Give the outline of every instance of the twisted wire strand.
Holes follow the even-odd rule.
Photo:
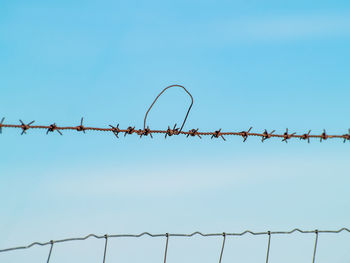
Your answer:
[[[272,138],[278,138],[287,143],[290,139],[295,138],[309,142],[310,142],[310,139],[320,139],[321,142],[328,139],[341,139],[345,142],[350,140],[350,129],[348,133],[342,135],[338,134],[327,134],[325,130],[322,134],[312,134],[308,133],[302,134],[290,133],[286,132],[282,134],[275,134],[273,130],[270,134],[266,129],[263,133],[251,132],[251,128],[247,131],[235,132],[231,131],[225,132],[220,129],[215,131],[205,132],[199,131],[199,129],[192,129],[188,131],[180,131],[178,128],[170,129],[169,126],[167,130],[152,130],[148,128],[142,129],[136,129],[130,126],[126,129],[119,129],[119,124],[115,127],[110,124],[110,128],[92,127],[85,127],[83,124],[83,117],[79,126],[56,126],[56,124],[46,125],[13,124],[8,124],[0,123],[0,129],[2,132],[2,128],[13,128],[22,130],[22,135],[28,133],[26,132],[32,129],[44,129],[48,131],[46,133],[57,131],[57,132],[62,135],[62,131],[72,130],[85,133],[86,131],[103,132],[112,132],[118,138],[119,133],[124,133],[124,136],[134,134],[141,137],[150,135],[153,138],[152,134],[164,134],[166,138],[167,136],[184,135],[188,137],[197,137],[202,138],[202,136],[211,136],[211,138],[221,138],[226,141],[225,136],[237,136],[242,137],[244,142],[246,141],[249,136],[260,137],[262,142]]]
[[[147,236],[155,238],[158,237],[192,237],[198,235],[204,237],[214,237],[223,236],[223,233],[209,233],[195,232],[188,234],[173,234],[169,233],[161,234],[152,234],[148,232],[144,232],[139,234],[118,234],[108,235],[108,238],[140,238],[144,236]],[[28,249],[34,246],[44,246],[52,244],[75,241],[81,241],[85,240],[89,238],[104,239],[106,235],[89,234],[89,235],[82,237],[76,237],[57,240],[53,240],[46,242],[34,242],[26,246],[21,246],[3,249],[0,249],[0,253],[5,252],[11,251],[15,250]],[[274,231],[256,232],[249,230],[244,231],[240,233],[229,233],[225,232],[225,236],[242,236],[248,234],[255,236],[259,235],[280,234],[291,234],[297,232],[304,234],[308,234],[315,233],[315,230],[301,230],[296,228],[290,231]],[[342,232],[346,232],[350,233],[350,229],[346,228],[342,228],[337,230],[317,230],[318,234],[322,233],[337,234]]]

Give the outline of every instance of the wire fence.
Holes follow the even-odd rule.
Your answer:
[[[343,232],[350,233],[350,230],[347,228],[342,228],[338,230],[301,230],[297,228],[290,231],[276,231],[254,232],[249,230],[239,233],[209,233],[195,232],[188,234],[174,234],[170,233],[160,234],[153,234],[146,232],[139,234],[114,234],[110,235],[108,234],[102,235],[90,234],[86,236],[82,237],[76,237],[57,240],[53,240],[46,242],[34,242],[26,246],[22,246],[9,248],[5,249],[0,249],[0,253],[19,250],[28,249],[34,246],[50,246],[50,247],[47,259],[47,263],[49,263],[50,259],[52,255],[54,245],[61,243],[71,242],[76,241],[83,241],[89,239],[89,238],[104,239],[104,249],[103,253],[102,262],[104,263],[106,262],[107,254],[108,240],[112,238],[140,238],[144,236],[148,236],[154,238],[165,238],[164,263],[166,263],[169,246],[169,239],[172,237],[178,237],[189,238],[197,235],[204,237],[223,237],[222,242],[221,248],[219,252],[219,257],[218,262],[220,263],[223,261],[224,249],[225,249],[226,237],[231,236],[243,236],[249,234],[256,236],[267,236],[266,263],[270,262],[269,261],[269,257],[271,249],[271,240],[273,235],[289,235],[298,232],[304,234],[314,234],[315,238],[313,252],[312,263],[316,263],[317,248],[318,240],[320,234],[337,234]]]

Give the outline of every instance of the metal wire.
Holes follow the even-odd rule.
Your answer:
[[[106,257],[107,246],[108,240],[108,236],[109,235],[105,234],[105,243],[104,250],[103,263],[105,263]]]
[[[338,134],[328,135],[324,129],[322,134],[310,134],[311,130],[303,134],[289,133],[288,127],[285,132],[280,134],[274,134],[275,130],[269,132],[265,129],[263,133],[251,132],[252,128],[251,126],[247,131],[239,131],[241,132],[233,131],[223,132],[219,129],[214,131],[204,132],[199,131],[199,129],[191,129],[187,131],[182,130],[186,122],[188,116],[193,104],[193,98],[186,88],[180,85],[171,85],[162,90],[155,99],[145,114],[143,129],[135,129],[135,127],[130,126],[126,129],[120,129],[118,123],[117,126],[109,125],[110,128],[90,127],[85,127],[83,123],[84,119],[81,117],[80,125],[74,126],[58,126],[54,123],[50,125],[31,125],[35,122],[33,121],[26,124],[21,119],[19,124],[4,124],[5,117],[0,120],[0,135],[2,132],[2,128],[16,128],[22,130],[21,135],[26,134],[29,129],[45,129],[47,134],[57,131],[61,135],[63,130],[74,130],[80,132],[86,133],[86,131],[112,132],[119,139],[119,133],[124,133],[124,137],[133,134],[137,134],[141,138],[148,135],[152,138],[154,133],[163,134],[166,136],[180,135],[184,135],[187,137],[199,137],[200,139],[204,136],[211,136],[211,138],[220,138],[226,141],[225,136],[239,136],[243,138],[243,143],[247,140],[249,136],[253,136],[260,137],[262,142],[266,141],[267,139],[274,138],[282,139],[281,141],[286,143],[293,138],[297,138],[310,142],[310,139],[320,139],[320,142],[329,139],[337,138],[343,140],[343,142],[350,141],[350,129],[348,129],[348,133],[342,135]],[[179,87],[185,90],[191,99],[191,103],[189,107],[184,120],[180,128],[176,128],[176,123],[172,130],[169,125],[166,130],[151,130],[146,124],[148,114],[155,103],[162,94],[168,89],[173,87]]]
[[[266,232],[268,233],[268,243],[267,250],[266,259],[266,263],[268,263],[269,259],[270,247],[271,236],[271,232],[270,231]]]
[[[191,109],[193,105],[193,98],[189,91],[184,87],[180,85],[172,85],[167,87],[162,91],[161,91],[157,97],[155,99],[147,111],[145,115],[144,122],[144,130],[146,130],[146,122],[148,114],[151,109],[160,96],[168,89],[174,87],[179,87],[185,90],[188,95],[189,95],[191,99],[191,103],[188,109],[187,113],[179,131],[181,132],[183,128],[188,116]]]
[[[47,263],[49,263],[51,256],[52,251],[54,242],[52,239],[51,242],[50,240],[51,245],[48,257],[47,259]]]
[[[223,241],[220,255],[219,262],[220,263],[221,263],[224,250],[225,243],[226,239],[226,234],[224,231],[222,235],[223,235]]]
[[[167,257],[168,245],[169,237],[169,233],[164,234],[166,235],[166,243],[164,257],[164,263],[166,263]]]
[[[320,139],[321,142],[328,139],[341,139],[345,142],[350,140],[350,129],[349,133],[341,135],[328,135],[325,131],[319,135],[307,133],[305,134],[288,133],[288,130],[283,134],[274,134],[275,130],[269,133],[266,129],[263,133],[250,132],[246,131],[236,132],[222,132],[221,129],[213,132],[201,132],[197,129],[192,129],[188,131],[180,131],[175,125],[173,129],[169,128],[166,130],[152,130],[148,128],[144,129],[136,129],[130,126],[126,129],[120,129],[118,124],[117,126],[108,125],[112,128],[87,127],[83,125],[83,118],[82,118],[79,126],[57,126],[56,124],[46,125],[15,124],[6,124],[0,123],[0,131],[3,128],[11,128],[22,129],[22,134],[27,134],[28,130],[35,129],[45,129],[47,134],[56,131],[62,135],[62,131],[69,130],[74,130],[80,132],[86,133],[86,131],[103,132],[111,132],[118,138],[119,133],[124,133],[124,136],[135,134],[141,137],[150,135],[153,138],[152,134],[164,134],[166,139],[167,136],[180,135],[185,135],[188,137],[194,137],[211,136],[211,138],[221,138],[225,140],[224,136],[238,136],[242,137],[244,142],[246,141],[249,136],[260,137],[262,142],[271,138],[277,138],[282,139],[283,142],[288,142],[291,138],[296,138],[310,142],[310,139]]]
[[[317,230],[315,230],[316,237],[315,238],[315,242],[313,256],[313,261],[311,262],[315,263],[316,255],[317,245],[318,241],[318,237],[319,231]]]
[[[140,238],[144,236],[155,237],[167,237],[167,241],[169,237],[192,237],[198,235],[204,237],[214,237],[223,236],[223,233],[209,233],[195,232],[188,234],[173,234],[169,233],[161,234],[153,234],[146,232],[139,234],[120,234],[108,235],[108,238]],[[34,246],[44,246],[52,244],[62,243],[74,241],[82,241],[92,237],[98,239],[103,239],[107,236],[105,235],[90,234],[83,237],[79,237],[69,238],[58,240],[54,240],[46,242],[34,242],[26,246],[21,246],[3,249],[0,249],[0,253],[5,252],[11,251],[15,250],[28,249]],[[229,233],[225,232],[225,236],[242,236],[247,234],[251,234],[252,236],[275,234],[273,235],[282,234],[291,234],[297,232],[304,234],[308,234],[315,233],[315,230],[301,230],[296,228],[290,231],[276,231],[254,232],[250,230],[245,231],[240,233]],[[350,233],[350,230],[347,228],[342,228],[337,230],[317,230],[317,234],[324,233],[336,234],[344,231]],[[167,244],[166,246],[166,253],[167,251]]]

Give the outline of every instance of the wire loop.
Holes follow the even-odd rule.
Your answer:
[[[181,132],[183,128],[188,116],[193,104],[193,98],[192,96],[187,90],[184,86],[179,85],[175,84],[176,85],[171,85],[162,90],[155,99],[147,111],[145,115],[144,122],[144,131],[146,128],[146,122],[148,114],[151,109],[160,96],[168,89],[174,87],[179,87],[185,90],[188,95],[189,95],[191,99],[191,103],[188,109],[187,113],[179,131],[180,132]]]

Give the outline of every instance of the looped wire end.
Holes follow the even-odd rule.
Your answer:
[[[154,105],[155,103],[162,94],[168,89],[174,87],[179,87],[185,90],[185,92],[189,95],[191,99],[191,103],[188,109],[184,120],[179,130],[179,134],[181,132],[186,122],[188,116],[193,104],[193,98],[189,91],[183,86],[175,84],[176,85],[171,85],[162,90],[155,99],[147,111],[145,115],[144,122],[144,131],[146,128],[146,122],[148,114],[151,109]]]

